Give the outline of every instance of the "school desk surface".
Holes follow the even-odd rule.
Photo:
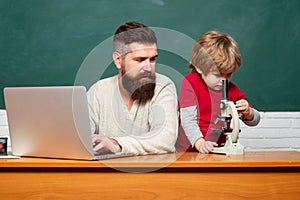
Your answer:
[[[22,157],[18,159],[0,159],[0,193],[1,199],[96,199],[197,199],[203,198],[210,199],[300,199],[300,152],[292,151],[275,151],[273,152],[247,152],[243,155],[233,155],[201,154],[193,152],[128,157],[101,161],[89,161]]]

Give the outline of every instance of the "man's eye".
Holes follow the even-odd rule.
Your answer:
[[[138,62],[142,62],[146,59],[142,57],[137,58],[133,59]]]
[[[150,57],[150,62],[155,62],[157,59],[157,57],[152,57],[151,59]]]

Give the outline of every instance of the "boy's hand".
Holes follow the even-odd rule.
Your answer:
[[[197,150],[201,153],[206,154],[211,152],[215,146],[217,146],[219,145],[215,142],[207,141],[205,139],[202,138],[198,139],[195,143],[195,145],[194,145]]]
[[[236,101],[235,104],[238,112],[243,114],[244,118],[248,120],[252,120],[254,116],[254,115],[253,111],[251,107],[249,107],[249,102],[248,104],[247,100],[238,100],[240,101]]]

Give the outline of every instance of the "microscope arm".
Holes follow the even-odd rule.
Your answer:
[[[239,134],[240,126],[239,121],[239,117],[236,107],[234,103],[230,101],[228,101],[227,104],[227,114],[229,114],[232,118],[232,127],[233,131],[232,129],[231,139],[233,143],[237,142]]]

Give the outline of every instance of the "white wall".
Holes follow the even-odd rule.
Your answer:
[[[300,112],[261,112],[261,121],[259,125],[255,127],[248,127],[241,123],[240,143],[245,147],[245,151],[276,151],[293,150],[300,151]],[[9,137],[9,132],[6,114],[6,110],[0,110],[0,137]],[[9,146],[8,150],[10,151],[10,140],[8,146]]]
[[[246,151],[256,151],[289,150],[293,150],[300,151],[300,112],[261,112],[261,122],[255,127],[248,127],[243,124],[241,126],[240,143],[244,145]]]
[[[8,142],[8,151],[11,151],[11,148],[9,136],[9,132],[7,119],[6,112],[5,110],[0,110],[0,137],[7,137],[9,139]]]

